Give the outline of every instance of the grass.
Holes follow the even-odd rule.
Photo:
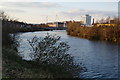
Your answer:
[[[60,54],[63,58],[66,55],[66,56],[63,61],[63,63],[65,59],[65,63],[62,65],[43,63],[40,63],[36,61],[32,60],[31,61],[23,60],[21,56],[20,58],[18,51],[17,53],[16,43],[16,41],[18,46],[18,41],[15,40],[17,39],[11,39],[15,41],[12,41],[12,44],[3,45],[2,52],[3,56],[2,54],[3,63],[2,61],[3,67],[3,76],[2,74],[3,79],[12,78],[75,78],[75,77],[79,78],[79,75],[82,70],[83,72],[85,68],[77,64],[74,64],[73,61],[72,55],[70,58],[70,55],[62,53],[63,54],[56,53],[56,55],[59,54],[60,57]],[[63,46],[63,48],[65,47],[65,43],[64,46],[62,43],[58,46],[55,47],[58,48],[61,53],[62,49],[62,48],[59,47],[62,46]],[[69,62],[72,64],[65,64],[66,62],[69,63]],[[67,57],[71,59],[68,59],[68,61],[66,61],[67,59]],[[51,37],[49,38],[52,40],[54,40]],[[53,52],[55,50],[51,51]],[[44,56],[43,56],[41,57],[46,57]],[[55,57],[53,56],[52,56],[50,57]],[[57,49],[56,51],[58,52]],[[62,50],[64,51],[64,49]],[[52,54],[54,53],[50,53]],[[49,54],[48,56],[50,56]],[[51,42],[50,43],[51,45]]]
[[[3,48],[3,63],[2,61],[3,65],[3,78],[47,78],[51,77],[52,79],[51,73],[50,75],[47,71],[43,71],[41,68],[37,69],[33,67],[36,66],[32,64],[34,63],[28,62],[30,61],[22,60],[23,59],[19,56],[15,54],[19,54],[17,52],[12,49],[9,49]]]

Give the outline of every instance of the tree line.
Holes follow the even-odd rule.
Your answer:
[[[2,28],[3,32],[11,32],[9,33],[20,32],[27,32],[36,31],[40,31],[49,30],[45,28],[49,26],[45,24],[29,24],[25,22],[21,22],[16,19],[12,18],[9,17],[4,11],[0,11],[0,20],[2,20],[2,24],[3,28],[2,26],[3,30]],[[8,31],[8,30],[9,30],[10,31]]]
[[[95,25],[91,26],[93,27],[82,26],[79,24],[75,22],[70,22],[68,23],[67,34],[73,36],[82,37],[80,38],[85,38],[93,40],[103,40],[115,42],[120,42],[120,27],[118,18],[115,18],[113,19],[115,23],[113,23],[117,25],[115,26],[103,26],[99,27]],[[101,20],[96,22],[96,24],[102,23],[106,20],[103,19]]]

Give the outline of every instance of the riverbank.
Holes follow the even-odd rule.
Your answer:
[[[16,54],[18,54],[15,50],[8,48],[3,47],[3,51],[2,55],[3,53],[3,58],[2,62],[3,68],[2,73],[3,71],[2,75],[3,73],[2,77],[3,79],[10,78],[50,78],[48,77],[52,78],[52,76],[49,72],[45,71],[41,68],[37,69],[39,68],[33,68],[35,67],[32,62],[24,60],[23,61],[21,57]]]
[[[21,38],[24,40],[22,41],[21,42],[19,49],[18,47],[19,52],[22,52],[21,55],[24,55],[24,59],[28,60],[30,59],[29,54],[25,54],[25,52],[28,52],[30,47],[29,46],[29,42],[28,44],[27,39],[32,39],[34,35],[35,36],[40,37],[46,37],[44,36],[48,33],[53,35],[55,34],[59,36],[61,36],[61,40],[59,41],[63,41],[68,42],[68,44],[71,46],[69,51],[67,52],[70,54],[73,56],[74,56],[75,62],[80,63],[87,68],[87,71],[82,73],[80,73],[80,77],[85,79],[87,78],[91,79],[96,78],[106,79],[109,78],[109,79],[113,78],[117,78],[118,72],[118,62],[116,61],[120,60],[118,58],[118,50],[119,44],[114,42],[102,41],[99,40],[99,41],[90,40],[67,35],[66,31],[64,30],[55,30],[53,31],[44,31],[34,32],[24,33],[20,35],[20,39]],[[21,51],[26,51],[24,52]]]
[[[2,47],[2,76],[3,80],[5,79],[12,78],[37,78],[41,77],[42,78],[46,78],[51,77],[51,74],[48,72],[42,69],[41,68],[41,67],[37,69],[36,67],[35,69],[35,63],[34,65],[32,61],[27,61],[22,59],[22,57],[20,57],[17,47],[19,46],[19,39],[18,41],[19,36],[15,34],[11,35],[7,34],[9,33],[4,33],[3,31],[4,35],[2,38],[3,42]]]
[[[17,34],[9,35],[8,33],[8,36],[4,36],[3,39],[5,40],[2,46],[2,63],[3,71],[2,69],[3,74],[3,76],[2,74],[3,79],[10,78],[72,78],[76,77],[79,78],[79,72],[85,71],[84,70],[84,68],[78,64],[78,65],[73,62],[73,57],[65,52],[69,49],[69,45],[67,45],[67,43],[62,42],[57,46],[52,45],[55,44],[60,38],[61,37],[53,36],[53,37],[49,35],[44,38],[44,39],[48,41],[42,42],[40,42],[45,44],[41,44],[43,52],[40,51],[41,47],[35,47],[39,49],[36,50],[40,50],[37,54],[41,53],[39,57],[37,59],[31,58],[34,60],[26,60],[21,57],[18,50],[19,44],[19,36]],[[36,55],[36,51],[30,52],[34,54],[32,55]],[[51,46],[52,47],[53,46],[54,47],[49,50],[48,50],[51,44]],[[30,41],[29,44],[32,44]],[[53,49],[53,51],[51,51],[51,49]],[[37,38],[38,40],[40,39],[38,38]],[[39,40],[38,43],[39,45]],[[35,43],[37,44],[36,41]],[[28,52],[24,53],[25,54]],[[32,41],[34,41],[33,39]],[[43,39],[42,41],[44,41]],[[52,41],[53,39],[54,41]],[[56,42],[54,43],[52,42]],[[35,50],[34,48],[33,50]],[[45,52],[46,50],[46,54]],[[34,45],[34,42],[33,43]],[[31,46],[32,48],[32,45]],[[62,47],[64,48],[61,48]],[[56,59],[53,59],[54,58]]]
[[[108,26],[102,27],[94,27],[96,26],[90,27],[86,27],[80,26],[76,23],[70,23],[67,30],[67,34],[73,36],[84,38],[92,40],[102,40],[114,42],[120,42],[120,27],[115,26],[115,27],[110,26],[106,27]]]
[[[4,26],[2,30],[5,32],[13,33],[22,32],[29,32],[42,31],[47,31],[60,30],[66,30],[66,27],[49,27],[48,25],[44,24],[38,24],[38,25],[23,23],[24,22],[14,21],[2,20],[2,26]],[[9,28],[9,32],[8,30]]]

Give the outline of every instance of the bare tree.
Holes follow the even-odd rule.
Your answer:
[[[10,18],[9,17],[5,12],[0,10],[0,20],[9,20]]]

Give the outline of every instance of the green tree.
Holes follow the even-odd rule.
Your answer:
[[[58,41],[60,40],[60,36],[53,35],[47,34],[48,35],[44,37],[46,38],[41,39],[43,38],[34,37],[32,40],[28,40],[31,47],[31,51],[32,51],[31,55],[30,55],[33,61],[34,61],[38,64],[40,65],[47,66],[50,71],[51,69],[51,72],[53,72],[54,77],[60,78],[61,77],[79,77],[79,73],[83,71],[84,71],[83,67],[80,67],[80,65],[76,64],[74,61],[73,57],[69,54],[67,53],[70,47],[68,44],[69,43]]]

